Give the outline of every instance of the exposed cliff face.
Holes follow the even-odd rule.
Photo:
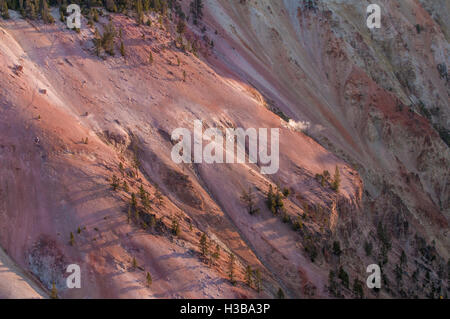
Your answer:
[[[424,236],[429,244],[433,243],[442,258],[436,268],[443,268],[448,257],[449,179],[449,148],[445,143],[450,108],[448,104],[449,88],[443,66],[449,65],[448,27],[438,12],[448,12],[448,2],[438,0],[431,5],[423,5],[417,1],[381,1],[382,13],[382,28],[371,30],[366,27],[366,4],[359,1],[311,1],[302,5],[295,1],[272,2],[268,1],[247,1],[239,6],[233,6],[225,1],[216,1],[210,8],[212,28],[219,28],[227,41],[217,49],[222,58],[235,66],[237,72],[253,84],[284,113],[296,121],[311,121],[310,134],[323,145],[351,163],[363,177],[365,193],[363,209],[368,220],[355,220],[358,244],[348,243],[350,251],[362,247],[363,228],[382,223],[395,239],[399,236],[399,221],[409,225],[405,239],[394,245],[394,250],[416,250],[416,245],[407,243],[412,236]],[[399,288],[393,295],[406,293]],[[325,129],[314,130],[318,126]]]
[[[379,294],[363,288],[368,297],[435,296],[447,294],[446,278],[449,243],[447,235],[449,214],[449,149],[441,138],[448,127],[448,82],[436,66],[448,63],[448,26],[439,9],[445,9],[445,0],[432,6],[408,0],[398,6],[383,0],[383,28],[372,32],[365,27],[365,6],[358,1],[324,1],[305,5],[295,1],[231,1],[206,0],[201,26],[189,26],[185,39],[198,46],[199,55],[182,51],[176,43],[175,24],[167,19],[159,27],[157,15],[151,13],[152,26],[139,26],[123,15],[110,15],[116,28],[121,31],[126,57],[97,58],[92,43],[94,28],[83,27],[80,34],[66,30],[63,24],[48,25],[25,21],[12,12],[10,21],[0,20],[0,132],[0,189],[0,243],[20,265],[34,274],[48,289],[54,281],[63,297],[272,297],[281,286],[288,297],[354,297],[356,293],[328,275],[342,267],[353,280],[365,281],[367,264],[377,263],[383,267],[384,283]],[[263,175],[255,164],[175,164],[171,158],[171,131],[182,126],[192,131],[194,119],[202,119],[204,128],[280,128],[280,171],[274,175]],[[283,201],[285,211],[273,216],[266,206],[266,193],[277,184],[292,191]],[[65,264],[80,263],[84,278],[81,290],[65,289]],[[221,256],[212,264],[200,256],[199,241],[203,232],[208,235],[211,252],[220,246]],[[244,284],[247,264],[261,272],[263,290],[259,291]],[[250,216],[240,196],[250,186],[260,213]],[[332,180],[320,177],[327,171],[333,174],[337,165],[342,179],[339,193],[331,189]],[[228,281],[229,253],[235,254],[235,286]],[[141,184],[150,195],[150,208],[139,197]],[[129,210],[131,192],[138,194],[138,209]],[[112,191],[113,174],[120,178],[119,191]],[[145,272],[152,273],[153,285],[146,287]],[[101,30],[108,20],[102,16],[96,26]],[[397,269],[402,251],[407,259]],[[190,1],[181,1],[186,13]],[[334,248],[333,242],[340,242],[340,253]],[[425,26],[418,34],[416,24]],[[134,257],[139,267],[132,267]],[[149,51],[154,61],[149,64]]]

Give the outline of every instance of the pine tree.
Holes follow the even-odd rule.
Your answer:
[[[73,246],[75,242],[73,233],[71,231],[70,233],[70,245]]]
[[[176,31],[180,36],[184,34],[186,27],[186,25],[183,19],[180,18],[178,21],[176,29]]]
[[[285,299],[285,296],[283,291],[280,287],[277,293],[277,298],[280,299]]]
[[[284,205],[283,201],[284,197],[282,193],[280,192],[278,188],[274,192],[272,185],[269,185],[269,190],[267,194],[267,196],[266,203],[270,211],[275,215],[276,215],[281,211],[284,209]]]
[[[404,250],[402,250],[400,258],[400,264],[403,265],[401,266],[406,265],[407,261],[407,257]]]
[[[50,13],[49,10],[47,0],[41,0],[41,16],[44,23],[54,23],[54,19]]]
[[[353,286],[353,291],[356,296],[361,299],[364,297],[363,283],[359,280],[360,279],[355,278]]]
[[[215,252],[212,255],[213,261],[214,263],[218,263],[217,262],[220,257],[220,247],[218,243],[216,246]]]
[[[104,27],[104,32],[101,39],[102,46],[109,55],[113,56],[115,55],[114,44],[114,39],[116,35],[116,31],[114,26],[111,21]]]
[[[99,22],[99,17],[98,12],[96,8],[91,9],[93,10],[93,18],[94,22]]]
[[[234,285],[236,283],[235,280],[235,273],[234,275],[235,268],[234,270],[235,264],[235,256],[234,254],[230,252],[229,257],[229,266],[228,273],[230,282]]]
[[[207,237],[205,233],[203,233],[200,239],[199,245],[200,247],[201,255],[205,258],[207,257],[208,251],[208,244]]]
[[[137,202],[135,193],[133,193],[132,192],[131,197],[130,203],[132,208],[135,209],[137,208]]]
[[[155,190],[155,191],[154,195],[158,202],[158,206],[162,206],[164,202],[163,197],[161,193],[157,187]]]
[[[137,264],[136,258],[134,256],[132,260],[132,265],[133,269],[136,269],[138,265]]]
[[[119,185],[119,180],[115,174],[112,177],[111,186],[115,192],[118,189]]]
[[[6,0],[0,0],[0,12],[3,19],[5,19],[5,20],[10,18],[9,13],[7,2]]]
[[[258,293],[261,291],[262,286],[262,282],[261,273],[259,269],[256,269],[254,273],[255,275],[255,287]]]
[[[340,172],[338,167],[337,164],[335,170],[334,179],[332,185],[333,190],[336,190],[334,191],[339,192],[340,184],[341,183]]]
[[[111,12],[117,12],[117,7],[114,1],[115,0],[106,0],[106,9]]]
[[[252,287],[252,269],[250,265],[249,264],[246,268],[245,280],[247,285],[250,287]]]
[[[202,13],[203,5],[203,1],[201,0],[193,0],[190,5],[190,9],[191,13],[193,16],[193,21],[196,26],[198,24],[198,20],[201,20],[203,16],[203,11]]]
[[[146,12],[148,12],[150,8],[150,0],[144,0],[143,3],[143,10]]]
[[[101,37],[99,32],[97,28],[95,28],[94,36],[93,39],[95,50],[97,56],[100,56],[101,51],[102,47],[102,37]]]
[[[334,241],[333,244],[333,254],[338,255],[336,256],[340,256],[342,251],[341,252],[340,243],[339,241]]]
[[[37,18],[36,7],[34,1],[30,0],[26,0],[26,6],[25,4],[26,10],[26,17],[27,17],[32,20],[38,19]]]
[[[52,287],[50,295],[51,300],[52,299],[58,299],[58,295],[56,286],[54,280],[52,283]]]
[[[150,65],[153,64],[153,56],[152,52],[149,52],[149,63]]]
[[[241,197],[241,200],[246,204],[247,210],[250,215],[252,215],[256,214],[259,210],[259,208],[256,208],[255,205],[254,195],[252,192],[252,190],[250,186],[248,192],[244,191]]]
[[[139,195],[142,201],[144,200],[147,195],[147,193],[144,188],[142,184],[141,184],[139,188]]]
[[[341,279],[342,284],[347,288],[349,288],[349,277],[347,273],[343,268],[342,265],[339,269],[338,278]]]
[[[125,54],[125,49],[123,41],[121,41],[120,48],[120,52],[122,57],[125,57],[126,53]]]
[[[143,22],[143,7],[142,0],[137,0],[136,4],[137,22],[138,24],[142,24]]]
[[[147,286],[150,287],[152,283],[152,278],[150,272],[147,272],[146,277],[147,282]]]
[[[126,181],[124,181],[123,184],[123,189],[127,194],[129,191],[129,187]]]
[[[147,192],[143,187],[143,185],[141,185],[139,190],[140,192],[140,196],[142,204],[146,209],[150,208],[150,201],[149,196]]]
[[[274,194],[272,185],[269,185],[269,190],[267,194],[267,197],[266,202],[269,209],[273,214],[276,214],[275,203],[275,194]]]
[[[175,218],[173,218],[172,221],[172,231],[173,235],[178,236],[179,236],[181,231],[180,228],[178,220]]]

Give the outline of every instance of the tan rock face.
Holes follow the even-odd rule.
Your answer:
[[[357,1],[312,1],[310,5],[300,5],[298,1],[243,1],[232,5],[230,1],[214,0],[205,5],[204,30],[189,25],[184,41],[197,48],[197,53],[184,52],[176,44],[175,24],[167,20],[161,29],[152,13],[153,26],[137,26],[133,20],[121,15],[111,15],[115,29],[120,29],[127,56],[97,57],[92,46],[93,30],[86,27],[79,34],[67,30],[63,24],[44,25],[37,21],[32,25],[16,16],[0,23],[0,244],[23,269],[49,290],[55,282],[60,296],[68,298],[101,297],[140,298],[209,298],[274,297],[280,286],[288,297],[356,297],[352,284],[358,280],[365,282],[367,265],[376,263],[383,267],[383,287],[378,294],[362,286],[367,297],[436,297],[447,293],[448,228],[449,214],[449,149],[437,132],[448,128],[448,84],[436,64],[449,64],[446,20],[437,14],[447,5],[443,0],[432,6],[412,1],[396,6],[390,1],[380,1],[384,7],[383,28],[371,32],[365,25],[365,8]],[[280,169],[276,175],[263,175],[256,164],[175,164],[171,158],[171,132],[178,127],[192,129],[195,119],[201,119],[205,128],[280,128]],[[65,288],[66,264],[79,264],[82,271],[82,289]],[[261,273],[261,291],[245,284],[246,266]],[[249,188],[259,213],[251,215],[242,196]],[[273,214],[267,204],[269,188],[275,189],[281,188]],[[202,257],[200,241],[202,233],[207,233],[209,253]],[[229,279],[230,253],[235,255],[233,286]],[[337,166],[341,181],[338,193],[332,189]],[[350,276],[349,288],[342,279],[342,270]],[[425,25],[424,31],[417,35],[416,24]],[[152,273],[152,285],[148,287],[146,272]],[[102,31],[106,16],[96,26]],[[291,193],[280,194],[287,187]]]

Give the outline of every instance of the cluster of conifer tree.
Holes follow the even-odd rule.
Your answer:
[[[49,9],[50,5],[57,5],[57,1],[37,0],[0,0],[0,11],[1,15],[4,19],[8,19],[10,17],[9,10],[15,10],[21,12],[22,16],[34,20],[40,18],[46,23],[53,23],[54,20],[50,13]]]
[[[0,14],[5,19],[9,18],[9,10],[15,10],[20,12],[23,17],[34,20],[41,19],[46,23],[53,23],[54,20],[49,11],[49,7],[59,7],[65,9],[70,4],[79,4],[84,13],[93,7],[105,7],[109,12],[126,13],[131,10],[136,11],[138,18],[142,19],[143,13],[150,11],[158,12],[164,15],[171,9],[176,15],[182,19],[186,18],[184,13],[178,0],[69,0],[0,0]],[[190,13],[195,24],[202,18],[203,0],[193,0],[190,6]]]

